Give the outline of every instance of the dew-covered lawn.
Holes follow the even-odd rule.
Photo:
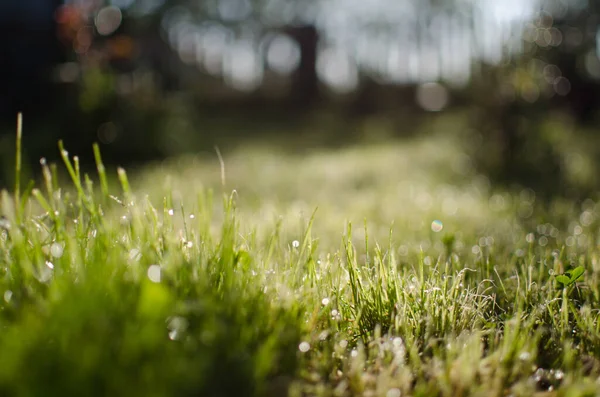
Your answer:
[[[22,188],[20,198],[3,191],[0,201],[0,320],[0,396],[121,395],[125,396],[250,395],[384,396],[531,395],[538,393],[573,396],[598,394],[600,339],[598,312],[600,306],[598,228],[599,205],[589,199],[582,203],[557,201],[539,210],[534,190],[519,188],[508,190],[494,186],[479,173],[457,141],[445,135],[427,136],[405,142],[296,153],[259,145],[224,154],[222,165],[212,152],[166,161],[137,173],[83,177],[70,156],[72,184],[59,184],[49,167],[33,191]]]

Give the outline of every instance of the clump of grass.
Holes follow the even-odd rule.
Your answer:
[[[71,158],[60,142],[62,157],[74,189],[59,188],[54,173],[47,164],[42,164],[46,194],[36,188],[22,193],[17,182],[13,203],[4,192],[1,210],[7,217],[0,239],[0,288],[3,298],[0,302],[0,344],[2,351],[0,362],[0,394],[10,396],[43,395],[135,395],[154,396],[177,395],[261,395],[269,391],[269,382],[279,377],[290,378],[295,374],[297,348],[302,328],[301,306],[283,307],[251,279],[252,250],[242,250],[235,219],[235,204],[232,197],[224,197],[222,230],[215,236],[198,232],[210,230],[209,219],[195,216],[186,234],[179,233],[173,225],[174,209],[167,205],[159,210],[148,201],[137,199],[131,190],[125,170],[118,171],[122,191],[119,197],[109,195],[102,160],[96,147],[95,151],[102,190],[98,200],[90,176],[81,174],[77,157]],[[200,195],[199,202],[206,200],[206,195]],[[107,216],[114,211],[118,216]]]
[[[464,285],[467,272],[476,272],[476,270],[462,267],[461,262],[449,260],[433,263],[422,255],[418,260],[418,269],[401,268],[391,249],[389,255],[384,254],[380,246],[376,245],[373,257],[365,264],[360,264],[357,259],[356,250],[352,244],[351,225],[349,225],[345,245],[347,273],[351,300],[342,293],[338,299],[342,315],[356,319],[355,332],[363,338],[363,342],[367,342],[377,327],[387,334],[400,335],[405,341],[422,349],[428,346],[434,346],[441,337],[452,334],[457,335],[465,330],[482,327],[493,304],[493,299],[487,293],[492,287],[483,280],[475,289]]]

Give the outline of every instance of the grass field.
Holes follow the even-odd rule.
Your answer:
[[[44,178],[31,189],[23,182],[10,193],[2,191],[0,202],[0,310],[0,395],[5,396],[520,396],[579,396],[600,394],[600,293],[599,204],[589,199],[580,204],[556,200],[540,209],[532,189],[495,189],[484,176],[478,175],[457,141],[443,134],[404,142],[295,154],[258,145],[224,155],[222,165],[213,152],[154,165],[129,176],[123,170],[108,176],[98,156],[99,175],[81,176],[76,159],[63,151],[65,165],[42,165]]]

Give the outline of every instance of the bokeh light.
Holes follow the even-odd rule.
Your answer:
[[[346,93],[355,89],[358,85],[358,70],[356,64],[345,52],[340,49],[329,48],[320,52],[317,62],[317,72],[320,78],[332,89],[340,93]]]
[[[447,89],[439,83],[426,83],[425,84],[419,85],[416,92],[416,100],[420,107],[428,111],[439,111],[443,109],[448,105],[449,99],[449,94]]]
[[[101,9],[97,14],[95,22],[96,22],[96,28],[99,34],[105,36],[109,35],[113,33],[118,29],[121,24],[122,20],[122,15],[121,11],[118,7],[114,6],[109,6]]]
[[[442,231],[443,227],[443,225],[442,221],[438,220],[434,220],[431,224],[431,229],[432,231],[437,233]]]
[[[266,53],[266,61],[269,68],[282,75],[288,75],[294,71],[295,71],[299,64],[301,55],[299,45],[287,35],[277,34],[269,38]]]

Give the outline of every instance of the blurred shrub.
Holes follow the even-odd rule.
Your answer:
[[[524,50],[497,66],[483,65],[473,79],[467,94],[472,104],[470,127],[479,134],[472,147],[473,156],[481,171],[487,173],[496,182],[524,185],[533,188],[544,196],[558,195],[574,198],[584,198],[597,189],[598,181],[596,175],[600,169],[597,150],[599,139],[593,130],[598,121],[598,100],[600,92],[600,66],[597,39],[599,21],[596,9],[591,4],[589,8],[573,7],[552,13],[543,9],[538,16],[525,25],[521,42]]]

